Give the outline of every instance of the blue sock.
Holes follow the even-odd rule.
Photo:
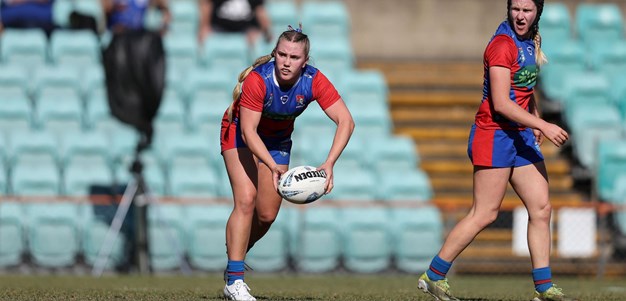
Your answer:
[[[534,280],[535,289],[537,292],[542,293],[549,289],[552,285],[551,269],[549,266],[547,267],[535,269],[532,270],[533,282]]]
[[[227,283],[228,285],[232,285],[236,280],[244,280],[244,261],[236,261],[228,259],[227,270]]]
[[[431,262],[429,269],[426,271],[427,275],[430,279],[434,281],[443,280],[448,272],[452,264],[451,262],[448,262],[442,259],[437,255],[438,256],[435,256]]]

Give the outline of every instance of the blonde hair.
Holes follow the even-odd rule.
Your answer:
[[[539,32],[538,26],[536,26],[533,40],[535,47],[535,57],[536,65],[539,67],[548,62],[547,56],[545,54],[541,49],[541,36]]]
[[[304,43],[304,50],[307,58],[309,54],[310,44],[307,34],[302,33],[302,23],[299,24],[299,29],[295,29],[289,25],[289,30],[282,33],[277,40],[276,44],[271,54],[270,54],[257,58],[253,64],[241,72],[238,78],[238,82],[234,87],[232,95],[233,101],[228,109],[228,121],[232,123],[234,106],[241,95],[242,91],[242,84],[252,70],[257,67],[270,61],[274,56],[275,51],[281,39],[292,42]]]
[[[273,56],[273,52],[272,54],[267,55],[257,58],[253,64],[241,72],[238,77],[238,82],[235,86],[232,93],[233,102],[230,105],[228,109],[228,118],[229,122],[232,122],[234,105],[241,95],[242,91],[242,84],[252,70],[257,67],[270,61]]]

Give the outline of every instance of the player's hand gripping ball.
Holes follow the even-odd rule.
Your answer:
[[[305,204],[313,202],[317,200],[323,196],[325,191],[326,178],[326,174],[324,170],[318,170],[314,167],[310,166],[297,166],[284,173],[279,180],[278,187],[279,194],[286,200],[295,204]]]

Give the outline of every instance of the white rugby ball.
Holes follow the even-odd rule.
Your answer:
[[[314,167],[310,166],[299,166],[292,168],[282,175],[278,184],[278,192],[287,201],[297,204],[305,204],[313,202],[323,196],[325,191],[326,175],[325,170],[318,170]]]

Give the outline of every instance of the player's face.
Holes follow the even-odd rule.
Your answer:
[[[300,42],[293,42],[281,39],[278,44],[275,50],[275,64],[277,80],[282,85],[291,85],[295,83],[301,74],[302,68],[306,65],[308,58],[305,52],[305,44]]]
[[[537,12],[537,8],[532,0],[512,0],[510,10],[510,21],[514,30],[518,36],[525,38],[529,37],[531,27],[534,23],[536,18]]]

